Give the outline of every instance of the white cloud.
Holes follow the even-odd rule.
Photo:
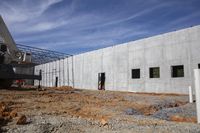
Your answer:
[[[2,0],[0,7],[0,12],[3,16],[9,28],[13,34],[15,38],[16,42],[21,43],[34,45],[42,48],[55,49],[59,48],[68,49],[96,48],[110,46],[111,44],[115,44],[125,39],[132,37],[145,35],[149,35],[156,32],[156,27],[152,27],[150,28],[147,26],[156,25],[156,21],[162,21],[158,19],[163,17],[159,16],[155,15],[157,11],[163,11],[162,9],[170,9],[174,8],[174,12],[176,9],[173,4],[174,3],[178,2],[161,0],[138,1],[134,1],[129,0],[123,5],[119,5],[118,4],[119,8],[107,9],[106,10],[104,6],[100,7],[103,9],[92,9],[91,11],[87,9],[81,9],[84,8],[89,8],[90,5],[86,5],[84,1],[80,0],[74,0],[70,3],[63,0],[10,0],[13,2],[9,2],[8,0]],[[175,25],[198,16],[199,12],[196,16],[192,14],[183,18],[178,19],[168,24]],[[175,13],[167,10],[167,14],[164,10],[163,14],[163,15]],[[161,27],[162,31],[166,31],[166,25]],[[152,20],[150,15],[153,16]],[[82,4],[84,4],[82,8]],[[112,5],[112,7],[116,5]],[[149,32],[147,29],[149,28]]]
[[[60,27],[66,24],[66,22],[64,21],[56,21],[54,22],[42,22],[32,26],[24,30],[23,32],[40,32],[48,30],[51,30],[55,28]]]
[[[172,27],[176,25],[181,25],[181,23],[185,23],[186,21],[190,21],[194,19],[194,18],[198,18],[200,16],[200,12],[198,11],[196,12],[191,14],[184,17],[181,17],[175,20],[170,22],[169,25]]]
[[[2,1],[0,5],[0,10],[1,14],[5,19],[5,21],[9,24],[15,24],[17,22],[22,22],[30,20],[33,20],[39,16],[52,5],[62,1],[63,0],[35,0],[31,2],[29,1],[31,0],[22,0],[24,1],[16,2],[12,2],[14,1],[8,2],[6,1]]]

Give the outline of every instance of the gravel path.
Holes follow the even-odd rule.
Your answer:
[[[136,133],[147,133],[152,132],[152,133],[156,132],[173,133],[196,133],[200,132],[200,126],[196,124],[186,123],[181,123],[169,122],[153,118],[146,117],[141,115],[142,116],[133,116],[129,117],[125,116],[123,118],[119,117],[114,119],[109,120],[107,125],[106,126],[102,126],[102,124],[98,121],[92,121],[74,117],[53,116],[45,115],[43,116],[30,116],[31,118],[30,123],[25,125],[15,125],[12,123],[3,128],[5,132],[12,133],[62,133],[64,132],[69,133],[67,132],[74,133],[81,133],[85,132],[90,133],[100,133],[104,132],[113,133]]]

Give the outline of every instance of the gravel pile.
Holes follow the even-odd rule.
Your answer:
[[[142,113],[133,108],[129,108],[124,111],[126,115],[142,115]]]
[[[157,112],[150,116],[157,118],[166,120],[170,120],[170,116],[177,115],[181,115],[187,117],[196,117],[196,108],[195,104],[187,104],[182,106],[171,108],[169,108],[163,109]]]

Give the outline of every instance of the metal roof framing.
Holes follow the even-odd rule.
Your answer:
[[[43,49],[30,46],[23,45],[21,44],[17,44],[17,46],[20,51],[30,53],[32,57],[32,62],[34,65],[38,65],[43,64],[54,61],[67,58],[72,56],[74,55],[68,54],[67,54],[59,52]]]

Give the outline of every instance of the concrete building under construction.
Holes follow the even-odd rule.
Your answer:
[[[121,91],[140,92],[172,93],[188,93],[188,86],[193,86],[193,69],[200,68],[200,26],[193,27],[156,36],[143,39],[122,44],[101,49],[69,57],[63,59],[40,65],[35,67],[35,75],[42,69],[42,78],[41,85],[49,87],[58,85],[59,86],[73,86],[76,88],[87,89],[91,89],[95,90],[100,89]],[[36,80],[35,85],[39,84]]]

